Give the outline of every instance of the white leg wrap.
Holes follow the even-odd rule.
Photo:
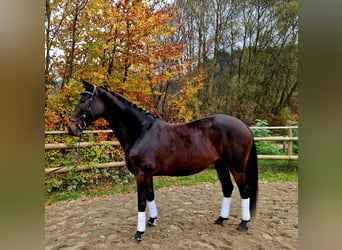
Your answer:
[[[155,201],[154,200],[150,202],[148,202],[150,217],[153,218],[157,218],[158,213],[157,212]]]
[[[246,198],[248,199],[241,199],[242,215],[242,220],[247,221],[249,221],[251,217],[250,216],[250,198]]]
[[[137,231],[141,232],[145,232],[146,226],[146,217],[145,212],[138,212],[138,220]]]
[[[228,218],[229,216],[231,201],[231,197],[223,197],[221,211],[220,216],[223,218]]]

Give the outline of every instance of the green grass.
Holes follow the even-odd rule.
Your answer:
[[[119,193],[136,192],[136,184],[132,183],[117,185],[110,183],[104,183],[96,185],[92,185],[80,190],[68,192],[54,192],[45,196],[45,203],[50,204],[64,200],[70,200],[79,199],[83,197],[99,197]],[[264,182],[285,181],[294,181],[298,180],[298,161],[261,160],[259,160],[259,180]],[[216,171],[212,166],[198,174],[190,176],[178,177],[158,176],[154,177],[154,188],[157,189],[173,186],[188,186],[203,183],[214,183],[218,182]]]
[[[297,181],[298,179],[298,161],[293,160],[289,161],[283,160],[284,161],[276,160],[260,160],[259,163],[259,180],[268,182],[281,181]]]

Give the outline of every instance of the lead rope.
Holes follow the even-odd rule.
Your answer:
[[[81,131],[81,134],[80,134],[76,149],[76,153],[77,153],[73,160],[72,159],[72,164],[69,166],[62,166],[57,168],[50,172],[48,172],[50,173],[48,174],[53,173],[59,170],[64,168],[67,169],[68,169],[73,166],[76,165],[77,160],[79,160],[81,154],[80,145],[83,133]]]
[[[75,156],[74,160],[74,164],[77,160],[79,160],[81,153],[80,147],[81,149],[80,145],[83,133],[81,131],[81,135],[80,133],[77,149],[76,153],[77,152],[76,158]]]

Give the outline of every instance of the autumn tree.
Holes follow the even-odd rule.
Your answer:
[[[96,0],[92,1],[80,0],[58,0],[46,2],[46,72],[47,96],[52,93],[61,94],[67,84],[71,85],[82,77],[101,85],[105,85],[118,91],[147,109],[169,120],[186,120],[215,113],[224,113],[236,116],[249,123],[253,123],[256,118],[274,120],[286,110],[296,114],[298,38],[298,1],[268,0],[179,0],[169,1],[163,0],[143,1],[121,0]],[[192,98],[188,97],[188,104],[195,100],[195,105],[186,105],[194,117],[180,118],[178,112],[186,113],[180,106],[185,100],[186,93],[192,93]],[[187,92],[186,87],[195,90]]]
[[[183,24],[171,22],[178,15],[165,0],[157,0],[145,2],[128,0],[116,1],[59,0],[54,2],[46,1],[46,65],[47,93],[47,113],[59,114],[62,120],[70,113],[72,107],[54,112],[50,111],[56,109],[50,100],[57,98],[50,94],[66,96],[60,100],[68,99],[71,95],[69,89],[76,85],[76,81],[82,77],[98,85],[105,85],[117,91],[136,103],[157,114],[161,115],[167,119],[175,116],[171,113],[181,110],[177,105],[182,105],[187,97],[191,99],[196,98],[195,94],[200,87],[201,75],[191,76],[186,69],[190,65],[190,61],[184,58],[183,46],[181,42],[173,42],[169,39]],[[194,88],[194,93],[183,96],[181,90],[185,88]],[[54,56],[49,55],[54,50]],[[177,99],[183,99],[179,103]],[[185,79],[184,83],[179,82]]]

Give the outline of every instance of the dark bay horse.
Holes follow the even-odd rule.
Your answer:
[[[108,121],[124,150],[128,169],[136,176],[138,199],[138,218],[137,231],[133,238],[135,242],[141,241],[141,235],[145,232],[146,226],[155,226],[155,220],[157,216],[157,211],[154,199],[153,176],[163,175],[176,176],[182,176],[195,174],[214,164],[222,187],[223,197],[220,216],[214,223],[223,226],[223,221],[228,219],[233,188],[230,172],[234,178],[239,190],[241,197],[242,215],[238,230],[247,231],[247,225],[256,209],[258,182],[257,154],[252,132],[244,123],[236,118],[225,115],[215,115],[187,123],[172,125],[143,110],[122,96],[104,87],[98,87],[83,80],[85,91],[81,93],[81,97],[70,119],[68,128],[71,135],[77,136],[91,123],[101,117]],[[146,224],[145,208],[149,205],[150,218]]]

